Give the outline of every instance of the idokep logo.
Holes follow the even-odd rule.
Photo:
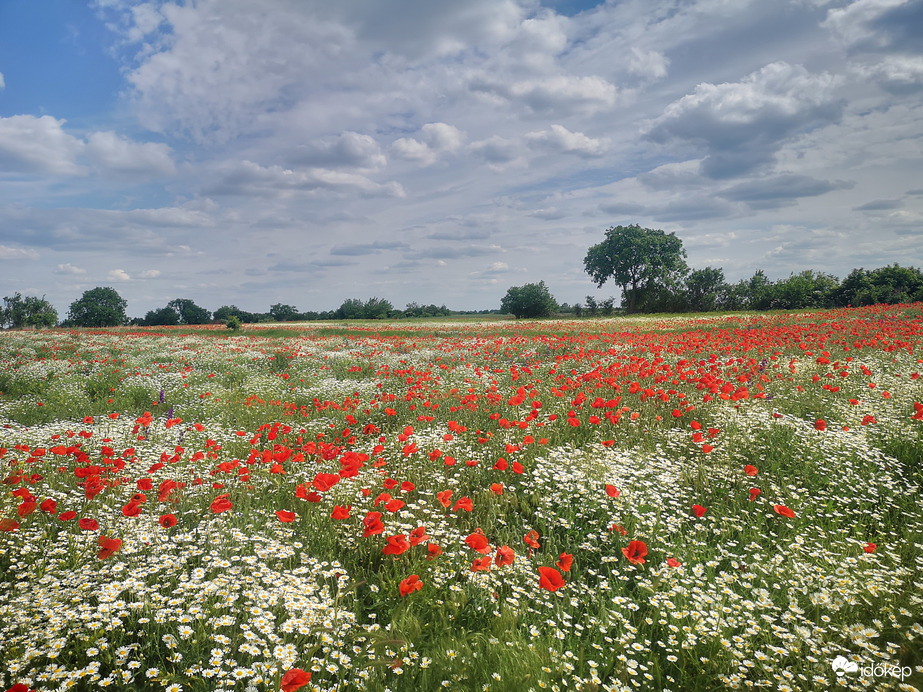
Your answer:
[[[869,666],[860,666],[857,662],[849,660],[845,656],[839,655],[831,663],[833,669],[837,677],[842,677],[847,673],[858,673],[864,677],[882,677],[886,676],[899,678],[903,681],[907,677],[911,675],[912,670],[910,666],[901,666],[885,664],[876,664]]]
[[[832,662],[833,669],[838,677],[842,677],[847,672],[853,673],[858,671],[859,665],[855,661],[851,661],[841,655],[835,658]]]

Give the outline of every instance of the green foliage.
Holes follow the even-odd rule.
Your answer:
[[[81,298],[73,302],[70,306],[66,325],[80,327],[103,327],[120,326],[128,323],[126,312],[127,303],[112,287],[96,287],[96,288],[85,291]]]
[[[685,299],[690,310],[697,312],[704,312],[713,311],[723,306],[727,285],[724,278],[723,270],[706,267],[705,269],[693,270],[685,280]]]
[[[242,322],[238,317],[234,315],[229,315],[226,320],[226,328],[233,331],[239,331],[242,327]]]
[[[384,319],[392,315],[394,311],[392,303],[388,300],[375,297],[371,297],[364,303],[359,299],[352,298],[345,300],[333,315],[335,319]]]
[[[174,299],[167,304],[167,308],[174,310],[179,318],[179,323],[185,325],[205,324],[211,321],[211,312],[197,305],[190,299]]]
[[[525,317],[531,318],[551,316],[557,309],[557,304],[543,280],[537,284],[533,283],[518,287],[510,287],[501,302],[501,311],[512,314],[518,319]]]
[[[584,261],[585,270],[599,287],[611,278],[622,287],[624,303],[630,313],[636,312],[639,308],[645,293],[651,292],[657,287],[669,289],[675,286],[689,270],[685,262],[686,254],[681,241],[674,233],[667,234],[660,230],[642,228],[637,225],[607,228],[605,241],[589,248]]]
[[[164,307],[157,310],[149,311],[141,321],[144,326],[173,326],[179,324],[179,314],[174,310],[168,307]]]
[[[278,303],[271,306],[269,312],[273,319],[280,322],[287,321],[296,321],[300,319],[300,316],[297,310],[294,306],[285,304]]]
[[[0,326],[9,326],[13,328],[33,327],[40,328],[56,326],[58,319],[58,314],[54,307],[43,297],[28,296],[24,297],[18,292],[11,297],[3,297],[4,307],[0,309]]]

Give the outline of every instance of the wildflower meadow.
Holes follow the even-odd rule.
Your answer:
[[[221,327],[3,332],[0,341],[0,690],[391,690],[673,690],[923,690],[923,304],[787,314],[723,315],[564,321],[413,321],[253,325],[234,333]]]

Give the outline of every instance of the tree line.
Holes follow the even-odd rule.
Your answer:
[[[676,234],[634,225],[607,228],[603,241],[589,248],[584,260],[584,269],[599,288],[611,279],[622,291],[620,310],[630,314],[636,313],[819,309],[884,303],[891,304],[923,301],[923,272],[916,268],[892,265],[870,270],[856,268],[842,281],[830,274],[806,270],[772,282],[761,268],[749,278],[728,284],[721,268],[691,269],[685,262],[687,254]],[[429,317],[442,317],[454,314],[511,314],[518,318],[550,317],[554,314],[604,316],[615,313],[615,299],[586,296],[585,304],[558,304],[543,281],[509,288],[498,309],[457,312],[442,306],[409,303],[403,310],[395,309],[390,301],[378,297],[346,299],[336,310],[299,312],[294,305],[276,303],[265,313],[248,312],[231,305],[221,306],[213,313],[187,298],[177,298],[139,318],[129,319],[126,313],[127,303],[112,287],[95,287],[72,303],[61,327],[154,326],[175,326],[205,324],[217,321],[238,329],[242,323]],[[58,311],[44,298],[17,294],[4,298],[0,314],[0,327],[23,328],[43,328],[58,325]]]

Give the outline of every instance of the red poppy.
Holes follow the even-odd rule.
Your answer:
[[[429,554],[427,559],[432,560],[443,552],[441,547],[438,544],[430,542],[427,546],[427,549]]]
[[[693,513],[697,518],[701,518],[707,512],[707,508],[701,505],[695,504],[692,508]]]
[[[554,592],[564,586],[565,582],[561,574],[554,568],[541,566],[538,569],[540,576],[540,580],[539,584],[541,588]]]
[[[645,543],[642,541],[635,540],[630,542],[627,547],[621,549],[623,553],[630,563],[639,565],[645,562],[644,557],[648,554],[648,549]]]
[[[216,497],[211,504],[211,510],[216,514],[230,510],[233,506],[229,498],[229,494],[223,494]]]
[[[449,508],[451,504],[450,498],[454,492],[450,489],[444,490],[437,493],[437,499],[445,508]]]
[[[17,514],[22,518],[27,516],[34,512],[37,507],[36,502],[32,500],[28,500],[21,503],[17,509]]]
[[[90,531],[95,531],[99,529],[99,524],[95,519],[89,518],[82,518],[78,521],[78,525],[81,530]],[[63,514],[62,517],[63,520]]]
[[[755,466],[751,465],[745,465],[744,470],[747,476],[755,476],[758,474],[758,470]]]
[[[501,456],[492,468],[495,470],[505,471],[508,467],[508,462],[503,458]]]
[[[285,523],[290,523],[294,521],[297,515],[294,512],[286,510],[278,510],[275,512],[280,522]]]
[[[177,524],[177,517],[171,513],[160,515],[159,524],[164,528],[171,528]]]
[[[530,530],[524,537],[524,542],[532,548],[537,549],[541,547],[538,542],[539,534],[534,530]]]
[[[524,473],[524,467],[517,461],[513,461],[512,468],[513,472],[520,475]]]
[[[122,546],[122,540],[110,538],[101,535],[98,539],[98,543],[100,547],[98,554],[98,559],[102,560],[107,559],[120,550]]]
[[[122,514],[127,517],[132,517],[136,516],[140,513],[142,508],[140,503],[130,502],[123,506],[122,510]]]
[[[70,510],[71,511],[66,511],[59,515],[59,519],[62,521],[69,521],[74,519],[77,515],[76,511]]]
[[[413,574],[408,577],[399,583],[399,590],[402,597],[419,590],[422,589],[423,583],[417,574]]]
[[[502,483],[493,483],[490,487],[491,491],[495,494],[499,496],[503,495],[504,487]]]
[[[32,688],[29,688],[26,684],[20,683],[16,683],[10,688],[5,692],[36,692],[36,690]]]
[[[344,520],[349,518],[352,505],[345,506],[335,505],[331,515],[332,519],[337,520]]]
[[[761,489],[753,487],[749,491],[749,499],[752,503],[761,493]]]
[[[515,553],[511,547],[504,545],[498,548],[494,561],[498,567],[512,564],[515,559]]]
[[[682,563],[677,559],[673,557],[667,559],[667,565],[671,567],[677,567],[681,566]]]
[[[406,537],[401,534],[389,536],[387,539],[387,545],[383,548],[382,552],[387,555],[400,555],[407,551],[411,546]]]
[[[281,692],[294,692],[308,684],[311,678],[311,673],[299,668],[291,668],[283,676],[281,680]]]
[[[863,549],[865,553],[874,553],[878,546],[874,543],[868,542],[870,543],[866,543]]]
[[[384,525],[381,520],[382,513],[378,512],[368,512],[366,516],[363,520],[364,530],[363,537],[367,537],[383,533],[384,529]]]
[[[489,571],[492,560],[491,556],[483,556],[485,557],[478,558],[473,561],[470,571],[474,572],[477,571]]]
[[[610,497],[614,498],[618,498],[622,492],[615,486],[608,483],[605,487],[606,494]]]
[[[405,506],[405,502],[399,499],[391,499],[385,503],[385,507],[387,511],[393,513],[398,511]]]
[[[773,510],[777,513],[781,515],[789,518],[793,518],[796,516],[794,511],[786,506],[777,504],[773,506]]]
[[[483,534],[477,531],[468,536],[465,540],[465,543],[474,550],[483,554],[487,554],[490,550],[489,544],[487,539]]]
[[[419,526],[412,530],[409,536],[410,543],[412,546],[416,546],[424,541],[429,540],[430,537],[426,535],[426,531],[424,526]]]
[[[463,497],[456,502],[453,508],[453,511],[457,511],[462,510],[469,512],[473,511],[473,507],[472,500],[468,497]]]
[[[40,510],[46,513],[51,514],[55,514],[57,511],[57,502],[50,498],[43,501],[39,506]]]
[[[814,426],[816,430],[820,431],[824,431],[827,427],[827,422],[822,419],[817,419]]]
[[[338,474],[318,473],[313,480],[313,484],[316,489],[321,492],[325,492],[342,479]]]
[[[556,566],[563,572],[569,572],[572,566],[573,560],[573,554],[562,553],[556,563]]]
[[[18,529],[20,525],[17,521],[5,517],[0,519],[0,531],[12,532]]]
[[[627,531],[624,526],[617,524],[612,524],[609,530],[615,532],[622,536],[627,536]]]
[[[413,492],[415,489],[415,484],[409,481],[405,481],[401,483],[400,488],[401,492]]]

